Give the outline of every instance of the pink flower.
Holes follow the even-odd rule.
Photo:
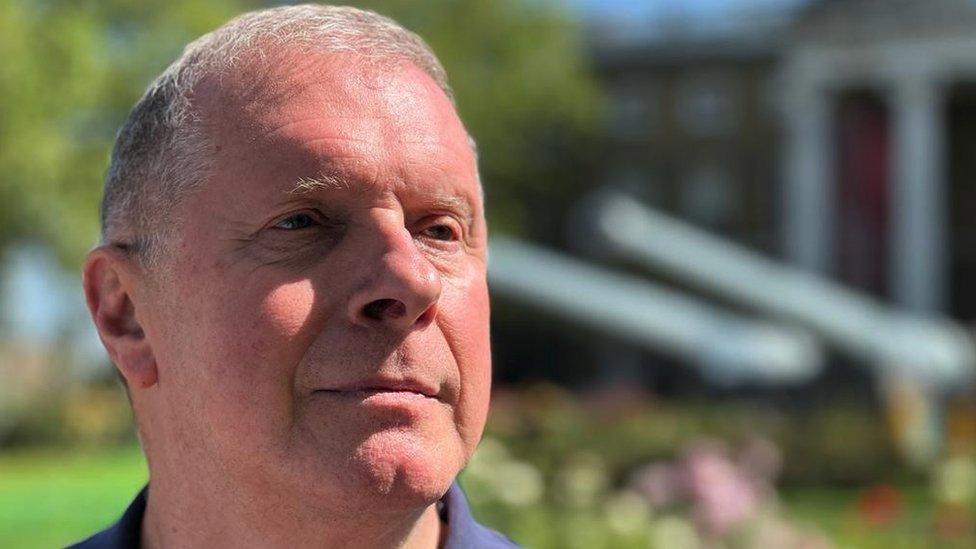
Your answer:
[[[694,449],[682,460],[687,486],[692,498],[694,520],[705,534],[718,537],[724,536],[736,525],[756,515],[760,505],[760,491],[748,476],[739,471],[734,464],[726,456],[714,451]]]
[[[633,475],[631,483],[636,492],[642,495],[653,508],[660,508],[683,502],[687,497],[687,491],[682,480],[679,468],[670,464],[658,463],[645,466],[640,469]]]

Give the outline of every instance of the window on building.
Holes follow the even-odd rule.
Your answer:
[[[642,201],[651,206],[660,207],[665,203],[665,190],[661,184],[661,178],[657,176],[653,170],[635,163],[622,163],[611,168],[608,173],[606,180],[611,188],[617,191],[625,193]]]
[[[627,79],[614,84],[611,93],[610,117],[609,124],[610,129],[618,138],[631,139],[645,138],[651,135],[658,124],[659,112],[658,103],[660,94],[654,82],[646,79]]]
[[[688,75],[679,83],[676,98],[677,117],[680,125],[688,134],[698,137],[722,137],[730,134],[738,122],[740,87],[733,75],[724,73],[711,72]]]
[[[731,228],[735,221],[740,205],[738,201],[739,194],[736,188],[736,181],[728,166],[718,162],[711,162],[693,167],[686,175],[678,193],[679,207],[682,216],[697,225],[716,230],[723,230]]]

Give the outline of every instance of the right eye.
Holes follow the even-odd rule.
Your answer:
[[[296,213],[284,218],[273,225],[273,228],[282,230],[291,231],[305,229],[319,224],[317,220],[311,215],[307,213]]]

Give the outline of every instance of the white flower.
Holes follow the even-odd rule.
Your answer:
[[[511,460],[497,464],[495,468],[495,476],[492,484],[496,497],[502,502],[515,506],[527,506],[535,504],[541,500],[544,489],[542,477],[537,468],[528,463]]]
[[[942,501],[950,503],[964,504],[976,500],[976,463],[973,459],[965,457],[955,457],[949,459],[938,466],[933,479],[933,489],[937,498]]]
[[[702,546],[701,541],[694,527],[687,521],[675,516],[669,516],[656,520],[652,528],[650,549],[670,549],[674,548],[687,549],[696,549]]]
[[[632,491],[623,491],[615,494],[608,499],[604,509],[606,516],[606,523],[615,532],[625,535],[638,533],[650,525],[651,513],[648,504],[640,494]]]
[[[568,504],[579,507],[588,507],[595,504],[599,495],[605,491],[609,483],[604,464],[597,456],[586,454],[580,454],[571,459],[567,465],[557,475],[557,485],[560,494]]]
[[[470,475],[479,476],[492,475],[495,466],[499,463],[509,460],[510,456],[508,450],[501,441],[490,437],[484,437],[478,446],[476,451],[469,461],[465,471]]]

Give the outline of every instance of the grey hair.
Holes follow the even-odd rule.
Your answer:
[[[207,178],[212,147],[203,128],[202,114],[193,108],[193,89],[208,76],[216,75],[255,55],[260,59],[282,47],[298,48],[307,52],[334,53],[354,53],[373,61],[398,60],[410,62],[428,74],[453,103],[454,99],[444,69],[431,49],[421,38],[390,19],[370,11],[347,7],[305,4],[279,7],[246,13],[188,44],[180,57],[152,82],[132,110],[117,136],[106,178],[101,210],[102,243],[116,245],[137,255],[145,268],[155,265],[177,222],[174,216],[174,207]]]

